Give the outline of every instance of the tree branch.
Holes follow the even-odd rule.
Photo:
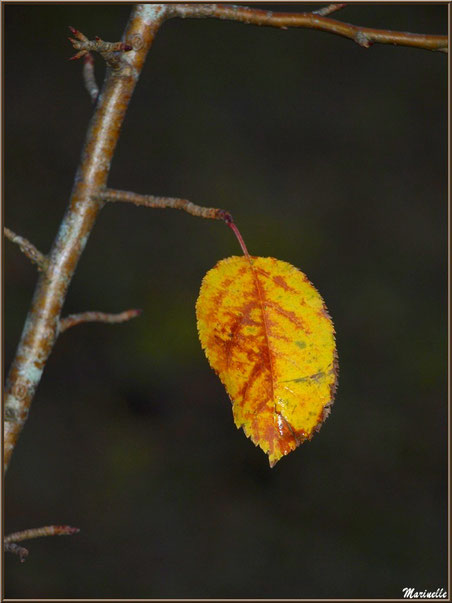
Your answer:
[[[325,7],[312,11],[312,13],[318,15],[322,16],[326,16],[344,8],[346,5],[346,3],[338,3],[336,4],[331,4]]]
[[[4,227],[4,235],[12,242],[18,245],[20,249],[31,261],[35,263],[40,271],[45,271],[48,265],[48,261],[46,257],[29,241],[23,237],[16,234],[8,228]]]
[[[89,94],[93,103],[96,103],[99,93],[99,89],[95,78],[94,61],[92,54],[89,52],[84,56],[83,73],[83,78],[85,85],[85,87]]]
[[[52,536],[73,535],[81,531],[77,528],[65,525],[62,526],[52,525],[39,528],[33,528],[10,534],[4,538],[4,548],[5,552],[15,553],[19,556],[21,563],[25,561],[28,556],[29,551],[25,548],[16,543],[26,540],[47,536]]]
[[[249,256],[245,243],[238,229],[233,220],[231,213],[223,209],[211,208],[196,205],[186,199],[176,198],[159,197],[148,195],[142,195],[130,192],[110,189],[106,189],[100,194],[99,198],[105,201],[116,202],[131,202],[138,206],[154,208],[162,208],[181,209],[194,216],[209,219],[223,220],[229,226],[236,236],[245,255]]]
[[[134,7],[122,42],[111,44],[98,39],[92,43],[82,34],[73,43],[79,47],[78,58],[94,49],[115,56],[115,62],[106,59],[110,66],[96,109],[90,124],[68,207],[46,262],[46,270],[40,276],[18,348],[8,378],[5,391],[4,466],[6,470],[18,438],[27,418],[30,406],[44,368],[58,334],[61,310],[76,267],[98,215],[104,204],[105,189],[110,166],[126,111],[147,54],[157,31],[164,20],[171,17],[192,18],[209,17],[283,28],[294,27],[317,29],[351,39],[366,48],[373,43],[396,44],[447,52],[447,37],[380,30],[352,25],[311,13],[280,13],[224,4],[139,4]],[[134,198],[122,199],[153,207],[171,207],[185,210],[193,215],[224,220],[228,224],[233,223],[229,213],[219,209],[198,207],[186,200],[149,197],[125,193]],[[22,249],[30,257],[35,249],[30,243]],[[121,199],[109,198],[114,202]]]
[[[6,470],[20,433],[26,421],[31,403],[46,363],[58,334],[59,318],[68,288],[79,260],[103,203],[97,200],[96,193],[105,188],[111,162],[128,105],[143,66],[147,53],[160,26],[166,16],[167,4],[139,4],[134,6],[124,37],[129,40],[134,50],[127,53],[121,53],[121,67],[108,72],[96,109],[90,124],[68,207],[49,255],[47,271],[39,279],[17,351],[7,380],[4,402],[5,415],[4,436],[4,466]]]
[[[72,527],[67,525],[51,525],[38,528],[33,528],[17,532],[10,534],[3,539],[5,544],[14,542],[15,543],[40,537],[51,536],[73,535],[79,532],[79,528]]]
[[[315,29],[334,34],[351,39],[361,46],[368,48],[374,43],[398,45],[448,52],[448,37],[441,35],[416,34],[404,32],[385,30],[363,27],[341,22],[312,12],[296,13],[274,12],[241,6],[225,4],[212,4],[185,3],[169,5],[169,17],[192,18],[215,18],[236,21],[248,24],[277,27],[283,29],[292,28],[302,28]]]
[[[59,334],[70,328],[79,324],[89,322],[118,323],[128,321],[138,316],[143,312],[139,309],[131,309],[129,310],[115,314],[104,313],[95,311],[91,311],[78,314],[73,314],[61,319],[59,325]]]
[[[74,60],[85,57],[94,51],[99,53],[110,67],[114,69],[120,68],[122,63],[122,58],[120,53],[133,50],[132,46],[123,42],[112,43],[101,40],[97,35],[95,40],[91,41],[81,32],[70,26],[69,27],[70,30],[77,39],[68,38],[75,49],[79,51],[68,60]]]
[[[29,551],[24,547],[18,545],[12,542],[10,543],[5,542],[4,545],[4,551],[12,553],[18,555],[21,563],[25,562],[26,558],[28,557]]]
[[[185,211],[191,215],[208,219],[215,219],[227,221],[232,219],[231,214],[225,210],[221,209],[205,207],[196,205],[188,200],[179,198],[162,197],[149,195],[143,195],[131,192],[111,189],[106,189],[99,193],[97,198],[109,202],[126,202],[141,206],[152,208],[166,208],[179,209]]]

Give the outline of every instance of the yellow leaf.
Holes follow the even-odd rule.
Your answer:
[[[218,374],[232,401],[234,421],[238,428],[243,427],[245,434],[269,456],[270,466],[314,434],[328,415],[330,406],[333,402],[337,379],[337,360],[333,325],[321,296],[301,271],[286,262],[271,258],[236,256],[219,261],[204,277],[196,307],[199,336],[210,365]]]

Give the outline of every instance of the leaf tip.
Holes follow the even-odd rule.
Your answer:
[[[271,469],[274,467],[279,460],[275,458],[269,457],[269,465]]]

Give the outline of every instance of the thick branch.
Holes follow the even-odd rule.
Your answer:
[[[44,271],[47,269],[48,261],[46,257],[29,241],[23,237],[16,234],[8,228],[4,227],[4,234],[9,240],[18,245],[20,249],[31,261],[35,263],[40,271]]]
[[[131,192],[111,189],[106,189],[99,194],[98,198],[110,202],[128,202],[140,206],[152,208],[166,208],[179,209],[185,211],[191,215],[208,219],[216,219],[228,221],[231,217],[227,210],[199,206],[185,199],[154,196],[150,195],[144,195]]]
[[[306,28],[320,30],[348,38],[366,48],[375,43],[409,46],[430,50],[448,51],[448,37],[441,35],[416,34],[405,32],[385,30],[363,27],[341,22],[312,12],[292,13],[266,11],[242,6],[223,4],[211,4],[186,3],[169,5],[170,16],[184,18],[215,18],[242,22],[248,24],[277,27],[283,29],[292,28]]]
[[[113,314],[91,311],[78,314],[73,314],[61,319],[60,318],[59,330],[59,334],[70,328],[77,325],[88,322],[98,322],[114,324],[115,323],[121,323],[132,319],[138,316],[143,312],[139,309],[132,309],[119,313]]]
[[[19,435],[27,418],[30,405],[58,333],[60,313],[74,272],[103,203],[97,200],[96,194],[105,188],[111,162],[128,105],[149,49],[157,31],[166,16],[166,4],[139,4],[134,7],[125,34],[134,50],[121,55],[121,67],[108,73],[88,131],[68,208],[64,217],[50,253],[46,273],[40,277],[17,351],[8,378],[5,394],[4,466],[7,467]]]

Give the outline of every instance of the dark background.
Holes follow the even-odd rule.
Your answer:
[[[146,193],[186,197],[198,203],[231,210],[252,254],[282,258],[303,270],[323,295],[336,326],[340,368],[339,388],[332,414],[319,434],[270,470],[266,456],[234,427],[229,399],[205,358],[197,338],[194,306],[203,276],[219,259],[241,252],[233,235],[222,223],[204,221],[180,212],[114,204],[103,209],[69,290],[63,314],[93,309],[114,312],[137,306],[145,311],[139,319],[117,326],[86,324],[62,334],[51,356],[7,475],[5,532],[54,523],[69,523],[82,529],[76,537],[32,540],[28,562],[6,556],[6,597],[134,597],[213,598],[402,597],[402,588],[433,589],[447,586],[447,54],[378,44],[367,50],[344,38],[309,30],[281,30],[210,20],[170,20],[160,30],[131,103],[111,171],[109,186]],[[112,41],[120,38],[131,8],[126,5],[33,5],[5,6],[5,224],[48,252],[66,207],[92,107],[81,80],[81,63],[66,61],[74,53],[67,39],[67,24]],[[334,17],[357,24],[426,33],[447,34],[447,5],[350,5]],[[14,245],[5,241],[5,373],[12,359],[38,275]],[[315,5],[279,5],[278,9],[313,10]],[[103,62],[96,58],[98,78],[103,78]]]

